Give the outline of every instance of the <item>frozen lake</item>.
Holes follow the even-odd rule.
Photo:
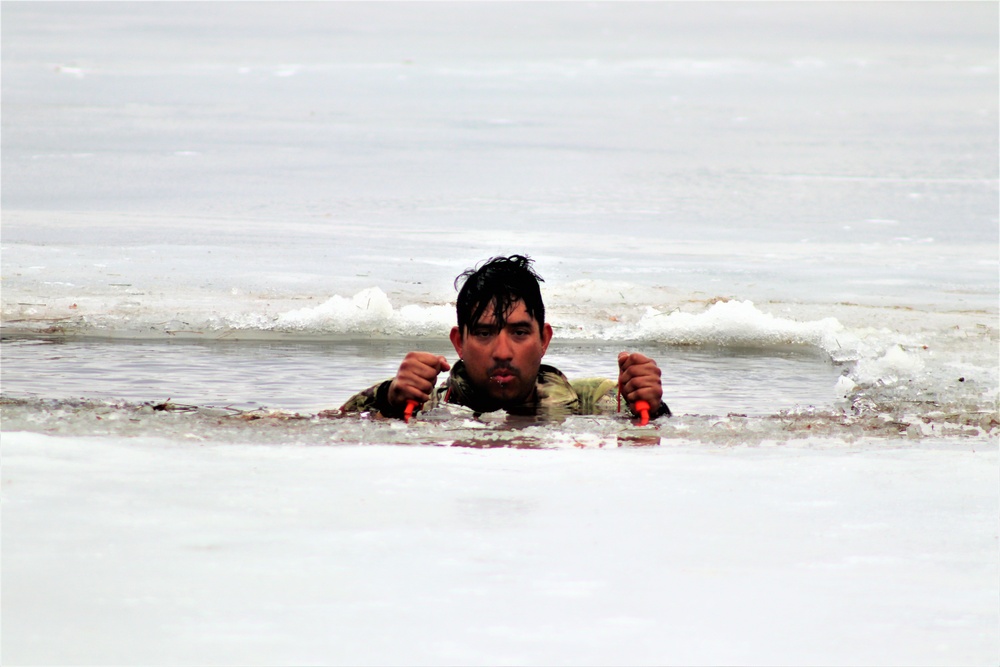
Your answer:
[[[1,364],[3,664],[997,664],[1000,654],[998,259],[998,6],[994,3],[3,3]],[[618,350],[640,350],[658,359],[673,416],[640,433],[618,414],[539,423],[448,411],[404,423],[317,416],[394,371],[407,349],[450,350],[456,274],[490,256],[515,252],[535,258],[556,339],[546,359],[573,378],[612,375]]]

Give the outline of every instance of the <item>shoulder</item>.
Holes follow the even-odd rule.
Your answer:
[[[538,401],[540,406],[548,408],[557,406],[568,409],[574,412],[578,410],[579,399],[575,389],[563,373],[554,367],[542,364],[539,369],[537,380]]]
[[[614,412],[616,407],[617,382],[611,379],[598,377],[576,379],[571,383],[580,400],[581,414],[589,414]]]
[[[547,406],[561,406],[570,409],[578,414],[591,414],[615,411],[615,396],[617,389],[617,381],[605,378],[584,378],[571,381],[560,371],[552,366],[541,365],[538,377],[538,388],[540,403]]]

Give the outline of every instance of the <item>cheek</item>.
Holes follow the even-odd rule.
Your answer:
[[[469,372],[474,376],[485,374],[490,360],[490,356],[488,352],[483,350],[482,346],[470,345],[466,345],[463,351],[464,353],[463,359]]]
[[[521,365],[528,367],[539,366],[543,353],[542,346],[535,342],[526,345],[520,349],[518,357]]]

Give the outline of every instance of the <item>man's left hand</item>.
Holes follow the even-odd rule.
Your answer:
[[[650,404],[650,414],[655,415],[659,412],[662,401],[661,371],[654,360],[639,353],[621,352],[618,356],[618,363],[620,371],[618,380],[621,395],[628,403],[630,407],[634,407],[635,401],[644,400]]]

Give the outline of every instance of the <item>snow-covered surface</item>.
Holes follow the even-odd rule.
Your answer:
[[[875,441],[837,447],[809,442],[779,447],[674,446],[572,450],[465,449],[411,446],[267,446],[114,438],[71,439],[11,431],[3,435],[3,656],[5,664],[826,664],[995,664],[998,655],[997,446],[889,445]]]

